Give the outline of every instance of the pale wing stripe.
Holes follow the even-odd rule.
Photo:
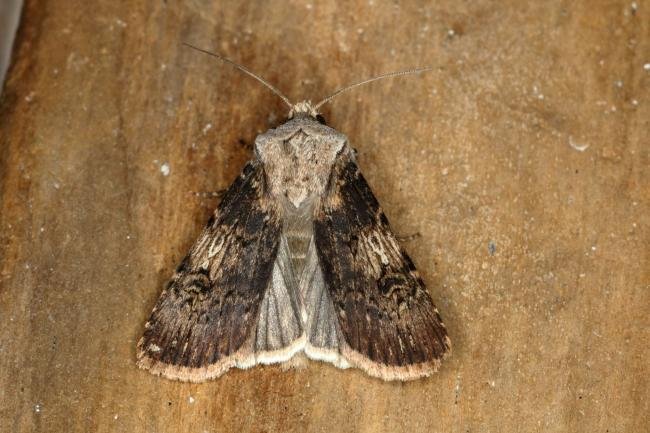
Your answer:
[[[280,343],[276,346],[273,348],[281,347],[285,346],[284,325],[280,315],[280,301],[278,298],[278,294],[276,290],[275,284],[271,289],[271,293],[274,309],[276,322],[276,326],[278,331],[276,337],[276,343]],[[282,283],[284,284],[284,279],[282,279]],[[273,279],[274,284],[276,279]]]
[[[256,339],[254,346],[257,352],[265,352],[281,350],[293,345],[302,335],[302,327],[297,311],[297,303],[295,299],[295,285],[291,267],[289,263],[290,257],[288,253],[286,239],[282,237],[277,257],[273,267],[271,280],[262,302],[263,303],[258,320]]]

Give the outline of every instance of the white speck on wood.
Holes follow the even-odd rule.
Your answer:
[[[569,145],[574,149],[580,152],[584,152],[588,148],[591,146],[588,144],[580,144],[575,142],[571,136],[569,136]]]

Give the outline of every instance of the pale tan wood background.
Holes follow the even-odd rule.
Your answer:
[[[26,1],[26,5],[0,110],[0,431],[13,432],[273,432],[277,431],[446,432],[642,432],[648,429],[649,288],[648,233],[649,106],[650,3],[622,1],[544,1],[335,2],[107,1]],[[249,157],[253,138],[286,115],[282,102],[252,80],[180,45],[183,40],[216,50],[263,74],[293,99],[318,99],[338,86],[379,73],[417,65],[438,67],[425,77],[380,82],[338,98],[324,113],[330,124],[347,135],[359,152],[360,164],[398,233],[423,235],[406,243],[449,327],[455,353],[435,377],[412,383],[383,383],[355,371],[341,371],[315,362],[303,370],[284,372],[275,366],[235,372],[201,385],[170,382],[136,369],[134,345],[163,285],[219,200],[206,193],[227,187]],[[165,162],[171,167],[167,177],[160,170]]]

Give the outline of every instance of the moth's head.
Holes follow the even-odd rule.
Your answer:
[[[289,120],[295,118],[310,118],[324,125],[326,124],[324,117],[319,113],[312,103],[312,102],[308,100],[304,100],[295,104],[293,104],[287,116]]]

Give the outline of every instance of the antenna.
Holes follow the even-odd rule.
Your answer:
[[[293,108],[293,105],[286,96],[285,96],[275,87],[268,82],[245,67],[240,65],[233,61],[220,55],[197,47],[188,43],[183,42],[183,44],[193,49],[203,53],[207,54],[220,60],[234,67],[244,73],[252,77],[263,84],[275,94],[282,99],[285,104],[291,108]]]
[[[376,81],[381,79],[394,77],[406,75],[417,74],[424,72],[430,71],[434,68],[428,67],[423,68],[419,68],[407,70],[393,72],[384,74],[368,79],[355,83],[339,89],[319,102],[314,106],[314,110],[318,110],[321,106],[332,100],[335,97],[342,93],[352,89],[356,87]]]

